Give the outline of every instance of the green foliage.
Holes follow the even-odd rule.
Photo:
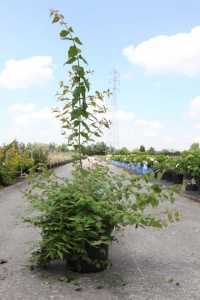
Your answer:
[[[188,151],[184,151],[181,157],[180,156],[177,162],[177,167],[186,175],[190,175],[195,178],[199,180],[200,178],[200,149],[198,150]]]
[[[152,147],[150,147],[148,151],[149,154],[154,154],[152,155],[156,154],[156,150]]]
[[[107,157],[113,160],[130,163],[136,164],[137,163],[142,163],[140,164],[146,163],[148,166],[153,168],[156,173],[162,174],[169,171],[175,175],[180,173],[185,179],[190,178],[194,178],[199,186],[200,188],[200,150],[196,150],[185,151],[180,154],[172,156],[172,155],[160,154],[140,153],[140,152],[125,154],[127,155],[114,155]]]
[[[30,151],[31,151],[32,158],[34,162],[34,166],[35,165],[42,163],[47,164],[48,160],[48,145],[44,144],[40,144],[34,143],[36,144],[31,145]]]
[[[104,127],[108,128],[110,124],[108,120],[105,118],[106,108],[104,104],[104,98],[110,95],[109,90],[101,92],[96,90],[94,94],[90,94],[90,85],[89,76],[91,71],[87,69],[87,62],[83,56],[81,47],[82,43],[78,37],[74,33],[74,29],[64,21],[64,16],[56,10],[52,10],[51,13],[52,23],[59,23],[62,28],[59,35],[62,40],[68,41],[69,45],[67,52],[67,57],[64,65],[69,65],[70,68],[67,76],[68,80],[67,84],[61,81],[57,96],[62,103],[62,108],[57,108],[54,110],[62,123],[63,133],[68,135],[68,144],[74,148],[79,154],[79,165],[82,167],[83,146],[90,142],[94,141],[94,138],[101,136],[103,132],[102,129]]]
[[[33,175],[31,183],[26,195],[32,205],[33,211],[25,220],[39,228],[41,233],[41,238],[33,254],[37,262],[41,265],[55,259],[65,260],[72,265],[78,265],[84,262],[101,266],[106,263],[100,257],[92,256],[95,250],[104,251],[115,239],[115,231],[128,225],[161,228],[179,218],[178,213],[169,210],[165,202],[173,202],[173,193],[162,188],[156,184],[150,184],[148,175],[142,177],[114,174],[108,168],[97,166],[93,169],[83,168],[82,160],[85,149],[90,150],[86,146],[103,133],[103,127],[109,127],[109,122],[105,117],[106,108],[103,99],[111,93],[107,91],[90,93],[89,71],[86,69],[87,63],[83,56],[80,39],[74,34],[74,30],[64,21],[64,17],[56,10],[51,12],[52,22],[60,24],[62,28],[59,34],[60,38],[69,42],[65,64],[70,66],[67,83],[61,82],[57,98],[62,102],[62,109],[56,109],[57,116],[61,121],[64,132],[68,137],[69,144],[77,151],[79,158],[79,164],[75,170],[71,179],[62,180],[46,170],[37,176]],[[105,144],[98,144],[93,149],[98,150],[105,151]],[[163,209],[158,211],[157,209],[160,204]],[[141,156],[146,154],[140,152]],[[127,153],[128,149],[123,149]]]
[[[29,173],[30,169],[34,166],[39,164],[43,164],[48,165],[52,167],[60,163],[64,163],[73,159],[71,153],[63,153],[60,151],[67,152],[67,149],[65,145],[45,144],[30,144],[26,145],[13,140],[13,142],[7,145],[0,147],[0,185],[6,186],[11,184],[15,182],[16,178],[22,175]]]
[[[140,152],[145,152],[146,150],[144,146],[142,144],[139,149]]]
[[[193,143],[190,147],[191,152],[192,151],[196,151],[200,150],[200,144],[198,143]]]
[[[115,231],[129,224],[137,226],[163,228],[168,222],[172,222],[178,219],[178,213],[168,211],[164,205],[162,213],[152,213],[151,210],[158,207],[161,202],[173,202],[173,197],[172,193],[161,189],[159,185],[155,184],[149,184],[148,179],[135,176],[128,177],[124,175],[118,175],[114,174],[106,168],[100,166],[94,169],[77,169],[74,173],[72,178],[62,182],[54,175],[45,170],[45,175],[33,176],[31,184],[26,194],[36,212],[24,220],[40,228],[42,238],[39,242],[34,252],[34,257],[39,264],[44,264],[51,260],[57,259],[79,261],[90,261],[91,259],[87,252],[87,246],[97,248],[104,245],[110,245],[115,238]],[[146,209],[147,207],[151,208],[147,213]]]
[[[22,173],[22,172],[26,172],[28,169],[32,167],[33,163],[28,153],[23,144],[20,144],[15,141],[13,141],[13,142],[0,148],[0,184],[3,185],[8,185],[13,183],[16,177]]]
[[[82,150],[83,154],[91,156],[94,155],[106,155],[110,150],[110,148],[103,142],[99,142],[101,143],[92,144],[85,146],[83,146]]]
[[[124,155],[128,155],[130,153],[128,149],[126,147],[122,147],[122,148],[115,150],[114,151],[115,154]]]

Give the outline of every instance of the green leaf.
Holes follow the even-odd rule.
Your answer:
[[[94,132],[94,135],[98,137],[102,137],[101,136],[98,132]]]
[[[74,89],[73,93],[73,97],[74,97],[73,101],[73,105],[74,105],[79,101],[81,94],[81,88],[82,87],[78,86]]]
[[[78,65],[74,65],[72,68],[74,72],[76,72],[79,76],[80,77],[84,77],[85,73],[85,71],[83,67]]]
[[[101,240],[97,241],[95,241],[90,244],[93,246],[99,246],[103,244]]]
[[[66,64],[70,64],[74,63],[77,59],[76,57],[73,57],[69,59],[64,63]]]
[[[82,107],[85,112],[87,111],[88,106],[85,100],[85,98],[83,98],[83,103]]]
[[[74,42],[80,45],[82,45],[82,43],[78,37],[75,37],[74,40]]]
[[[88,125],[83,121],[81,123],[85,128],[89,133],[90,131],[90,129]]]
[[[157,196],[155,195],[150,195],[149,198],[150,204],[151,202],[152,207],[157,207],[159,203],[159,200]]]
[[[84,132],[80,132],[81,136],[82,136],[87,139],[89,138],[88,133]]]
[[[74,31],[72,27],[71,26],[67,29],[72,33],[74,32]]]
[[[80,53],[80,49],[73,45],[73,46],[70,47],[68,51],[68,55],[69,59],[74,57],[77,56],[78,53]]]
[[[77,119],[80,118],[81,114],[82,116],[82,109],[80,108],[76,109],[74,109],[71,114],[71,120]]]
[[[90,89],[90,85],[88,79],[87,79],[84,77],[83,79],[86,87],[89,92]]]
[[[83,85],[80,86],[80,91],[83,99],[85,100],[86,92],[85,86]]]
[[[56,23],[60,21],[60,19],[59,15],[55,15],[52,20],[52,23]]]
[[[160,193],[162,190],[160,185],[158,184],[153,184],[151,187],[151,189],[157,193]]]
[[[78,127],[80,124],[81,123],[80,120],[75,120],[74,123],[74,127]]]
[[[63,253],[59,250],[57,250],[58,255],[61,260],[63,260]]]
[[[67,37],[68,36],[70,32],[67,30],[61,30],[60,33],[60,37],[63,38]]]
[[[79,59],[80,59],[86,64],[88,64],[86,60],[81,56],[83,55],[79,55]]]

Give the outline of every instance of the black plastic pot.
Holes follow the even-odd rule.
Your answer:
[[[68,268],[72,271],[82,273],[94,273],[99,272],[105,270],[108,266],[108,254],[109,252],[108,245],[102,245],[99,247],[93,247],[89,245],[86,246],[87,255],[89,259],[88,261],[81,259],[72,259],[74,258],[67,259],[67,268]]]
[[[183,174],[179,173],[174,173],[172,176],[172,180],[174,184],[182,184],[183,182]]]
[[[193,176],[191,174],[187,173],[185,173],[184,176],[185,179],[190,180],[191,180]]]
[[[185,190],[188,191],[198,191],[198,185],[196,184],[192,184],[190,183],[186,185]]]
[[[172,170],[166,170],[163,174],[161,179],[164,180],[169,181],[173,181],[174,171]]]

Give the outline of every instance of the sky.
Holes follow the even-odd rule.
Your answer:
[[[121,1],[107,0],[79,0],[75,1],[57,0],[28,0],[7,0],[0,3],[1,16],[0,21],[0,38],[1,42],[0,65],[0,144],[10,142],[15,138],[23,142],[50,142],[63,143],[63,138],[59,124],[51,112],[51,108],[58,104],[55,96],[59,81],[64,79],[67,70],[62,66],[66,56],[67,44],[58,38],[58,26],[52,25],[49,16],[49,9],[59,9],[65,16],[66,21],[72,26],[83,43],[84,53],[90,67],[95,72],[92,81],[93,87],[98,90],[112,88],[113,70],[116,69],[119,74],[119,82],[117,96],[117,105],[111,117],[115,125],[111,132],[106,134],[104,138],[107,143],[120,147],[125,146],[131,149],[144,145],[148,148],[152,146],[158,149],[186,149],[194,142],[200,142],[200,20],[199,16],[200,6],[200,0],[170,0],[166,1],[154,0],[127,0]]]

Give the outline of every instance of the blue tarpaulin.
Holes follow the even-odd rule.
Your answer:
[[[135,163],[129,163],[113,160],[112,159],[111,163],[116,166],[121,168],[129,170],[129,171],[134,173],[138,175],[144,175],[148,173],[152,173],[153,171],[153,169],[148,167],[146,164],[142,164],[138,163],[134,164]]]

